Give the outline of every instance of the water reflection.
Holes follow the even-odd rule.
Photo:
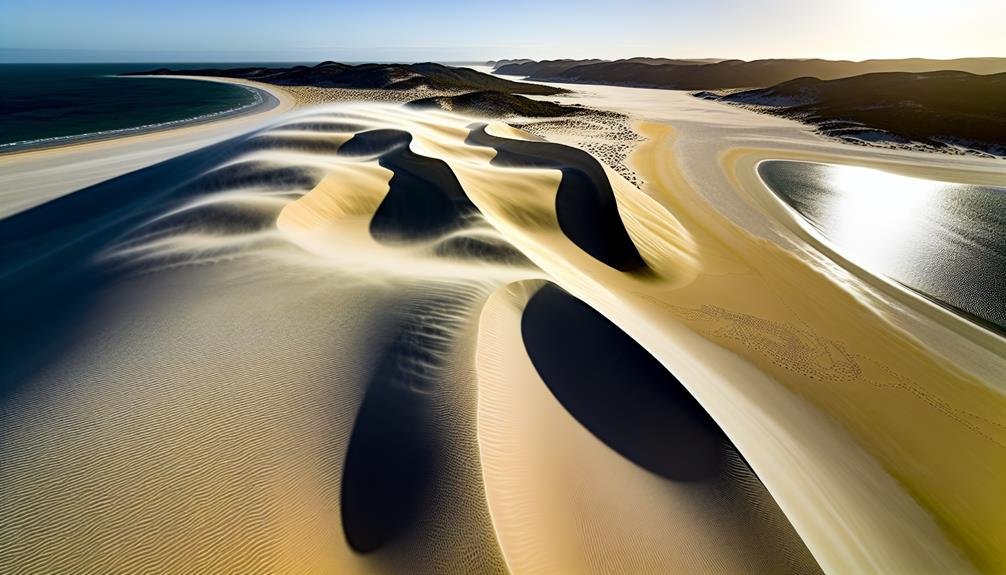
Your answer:
[[[785,161],[769,161],[759,165],[759,172],[770,188],[815,226],[849,259],[874,272],[884,274],[916,290],[943,302],[1002,332],[1006,332],[1006,219],[1006,188],[949,183],[903,176],[869,168]]]

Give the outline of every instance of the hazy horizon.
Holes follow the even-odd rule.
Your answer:
[[[136,52],[100,51],[89,51],[83,56],[78,52],[72,51],[47,54],[42,50],[13,50],[0,48],[0,65],[9,64],[141,64],[145,63],[174,64],[218,63],[223,64],[271,64],[308,65],[329,61],[351,64],[375,63],[379,64],[433,62],[444,64],[478,64],[501,60],[531,59],[541,61],[546,60],[569,59],[573,60],[596,59],[613,61],[636,58],[659,58],[689,60],[741,60],[746,61],[769,60],[821,60],[858,62],[876,60],[904,60],[911,59],[946,60],[1006,58],[1006,55],[966,55],[941,58],[916,56],[853,58],[831,58],[819,56],[783,56],[745,59],[726,56],[687,57],[662,54],[639,54],[614,58],[587,55],[583,56],[560,56],[545,58],[536,58],[520,55],[510,55],[493,58],[380,58],[346,59],[320,55],[314,58],[288,58],[264,56],[259,57],[209,53],[202,58],[176,52],[152,53],[136,57]]]
[[[676,1],[657,6],[639,0],[537,3],[522,0],[508,4],[506,9],[446,0],[432,6],[418,6],[393,0],[376,0],[362,7],[342,2],[299,1],[293,6],[257,0],[241,3],[180,0],[170,6],[137,5],[121,0],[41,0],[34,2],[7,1],[0,26],[0,62],[140,62],[144,61],[217,62],[366,61],[479,61],[506,58],[592,58],[615,59],[638,56],[723,59],[806,58],[862,60],[915,57],[941,59],[1006,56],[997,25],[1006,19],[1006,3],[989,0],[966,0],[952,5],[933,0],[876,2],[827,0],[810,6],[791,0],[764,0],[756,11],[740,0],[719,0],[701,5]]]

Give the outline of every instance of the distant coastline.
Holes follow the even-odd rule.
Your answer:
[[[183,71],[170,80],[151,78],[126,78],[121,73],[142,68],[127,64],[19,65],[0,65],[0,84],[6,86],[0,104],[0,154],[4,155],[159,132],[261,112],[276,105],[267,88],[253,83],[229,81],[207,82],[210,78],[186,78]]]
[[[244,84],[232,83],[254,94],[254,101],[231,109],[199,115],[193,117],[123,128],[80,134],[50,137],[6,143],[0,143],[0,154],[4,154],[52,148],[76,144],[87,143],[163,131],[257,113],[272,109],[279,103],[278,99],[266,90]],[[211,82],[220,80],[201,78],[195,81]],[[165,76],[150,76],[148,77],[169,78]]]

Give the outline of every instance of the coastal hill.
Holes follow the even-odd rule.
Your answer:
[[[495,67],[511,64],[518,64],[530,62],[535,62],[531,59],[501,59],[497,60],[488,61],[487,65]]]
[[[832,80],[802,77],[767,88],[736,92],[724,95],[700,92],[697,96],[750,107],[763,112],[795,119],[816,125],[821,133],[838,138],[862,142],[920,143],[938,149],[947,149],[954,146],[980,150],[998,155],[1006,155],[1006,73],[979,75],[955,70],[923,73],[877,73]]]
[[[406,104],[411,107],[429,109],[439,109],[487,117],[509,117],[513,116],[530,117],[560,117],[586,113],[588,109],[576,106],[562,105],[556,103],[531,99],[523,96],[494,91],[477,91],[454,96],[439,96],[417,99]]]
[[[511,94],[551,95],[566,92],[561,88],[510,81],[464,67],[450,67],[435,63],[403,64],[371,64],[351,65],[332,62],[324,62],[314,66],[298,66],[282,68],[263,67],[215,68],[188,70],[175,70],[164,68],[141,72],[131,72],[123,75],[171,75],[208,76],[237,78],[284,86],[307,86],[328,88],[407,90],[424,89],[455,92],[489,90]]]
[[[525,76],[531,79],[567,78],[572,77],[569,71],[575,68],[585,68],[597,65],[599,69],[611,68],[605,65],[616,64],[620,66],[629,66],[635,64],[653,66],[667,65],[678,66],[692,66],[720,62],[715,59],[699,59],[695,60],[645,57],[635,57],[614,61],[598,59],[564,59],[535,61],[530,59],[508,60],[501,60],[488,63],[496,73],[504,75]]]
[[[539,61],[531,60],[500,61],[493,65],[495,73],[506,75],[521,76],[526,76],[530,78],[543,78],[560,77],[565,71],[578,66],[586,66],[607,62],[600,59],[587,59],[581,60],[565,59]]]
[[[764,87],[803,77],[813,77],[826,80],[879,72],[909,72],[918,73],[945,70],[955,70],[977,74],[988,74],[1006,72],[1006,58],[965,58],[950,60],[914,59],[868,60],[859,62],[815,59],[775,59],[748,61],[736,60],[719,61],[643,59],[636,58],[627,60],[609,61],[585,60],[558,60],[497,65],[494,70],[497,74],[527,77],[532,80],[572,83],[601,84],[688,90],[713,90],[718,89]]]

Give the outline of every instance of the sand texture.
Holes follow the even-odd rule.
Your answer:
[[[1001,338],[857,268],[807,234],[756,177],[760,158],[809,158],[996,182],[1002,174],[977,158],[956,166],[903,152],[865,159],[866,151],[822,141],[794,123],[667,92],[600,89],[561,97],[613,113],[554,122],[500,122],[385,103],[351,101],[287,110],[268,125],[93,185],[0,219],[4,370],[0,394],[0,573],[968,573],[1006,570],[1003,475],[1006,470],[1006,346]],[[301,88],[301,101],[337,96]]]

